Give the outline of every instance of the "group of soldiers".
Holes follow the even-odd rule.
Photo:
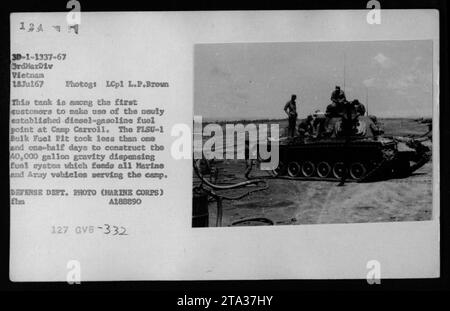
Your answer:
[[[366,110],[363,104],[356,99],[350,102],[346,100],[345,92],[337,85],[331,95],[331,103],[327,106],[325,114],[316,111],[313,115],[310,115],[298,125],[297,134],[302,137],[311,136],[319,131],[319,127],[325,123],[325,120],[337,117],[341,117],[342,119],[343,130],[349,132],[352,125],[352,120],[356,120],[359,116],[363,116],[366,114]],[[288,137],[296,137],[296,125],[297,117],[296,96],[295,94],[291,96],[291,98],[285,105],[284,110],[288,116],[289,125],[288,126]]]

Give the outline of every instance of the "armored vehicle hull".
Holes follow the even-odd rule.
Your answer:
[[[411,139],[401,141],[392,138],[378,137],[377,139],[359,138],[349,139],[342,138],[307,140],[290,140],[279,145],[279,166],[272,172],[275,177],[283,177],[302,180],[341,180],[361,182],[377,179],[404,177],[409,175],[429,161],[431,156],[429,148],[418,141]]]

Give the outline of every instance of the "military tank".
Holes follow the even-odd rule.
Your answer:
[[[279,165],[272,173],[274,177],[278,177],[302,180],[319,180],[364,182],[373,180],[408,176],[421,167],[431,159],[431,150],[419,140],[411,138],[393,137],[384,136],[376,117],[362,115],[348,102],[345,111],[339,114],[325,114],[307,118],[306,122],[311,122],[310,131],[304,131],[298,136],[280,141],[279,148]]]

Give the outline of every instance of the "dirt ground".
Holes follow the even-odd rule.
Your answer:
[[[432,215],[432,163],[429,162],[410,176],[402,179],[394,179],[365,183],[348,183],[339,187],[337,182],[327,181],[305,181],[278,179],[267,179],[268,189],[254,193],[240,200],[224,201],[222,226],[229,226],[240,220],[259,217],[270,219],[275,225],[304,224],[354,223],[375,222],[410,221],[430,220]],[[427,125],[408,119],[389,119],[383,120],[386,135],[413,136],[422,134],[428,131]],[[237,160],[225,160],[217,164],[219,175],[218,184],[226,184],[244,181],[245,162]],[[209,217],[210,226],[215,226],[217,211],[215,202],[210,202],[209,207]],[[255,189],[255,185],[245,189],[222,192],[223,194],[236,195],[243,193],[247,190]],[[267,172],[255,170],[255,175],[268,176]],[[247,225],[257,225],[262,223],[254,222]],[[430,140],[427,144],[431,146]]]

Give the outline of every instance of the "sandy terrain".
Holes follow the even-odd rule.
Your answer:
[[[249,218],[262,217],[270,219],[275,225],[290,224],[356,223],[363,222],[415,221],[432,219],[432,163],[430,162],[408,177],[400,179],[395,179],[366,183],[347,183],[343,186],[338,186],[338,182],[320,181],[304,181],[277,179],[267,179],[268,189],[260,192],[256,192],[243,199],[231,201],[224,201],[223,219],[222,226],[230,226],[236,221]],[[427,125],[407,119],[382,120],[387,135],[419,135],[428,132]],[[217,164],[219,175],[218,183],[232,183],[244,180],[245,162],[237,160],[225,160]],[[210,226],[214,226],[216,218],[216,204],[211,202],[209,206],[210,220]],[[236,195],[256,187],[252,186],[241,190],[228,191],[228,195]],[[253,176],[268,176],[267,172],[255,170]],[[431,141],[426,143],[431,146]]]

